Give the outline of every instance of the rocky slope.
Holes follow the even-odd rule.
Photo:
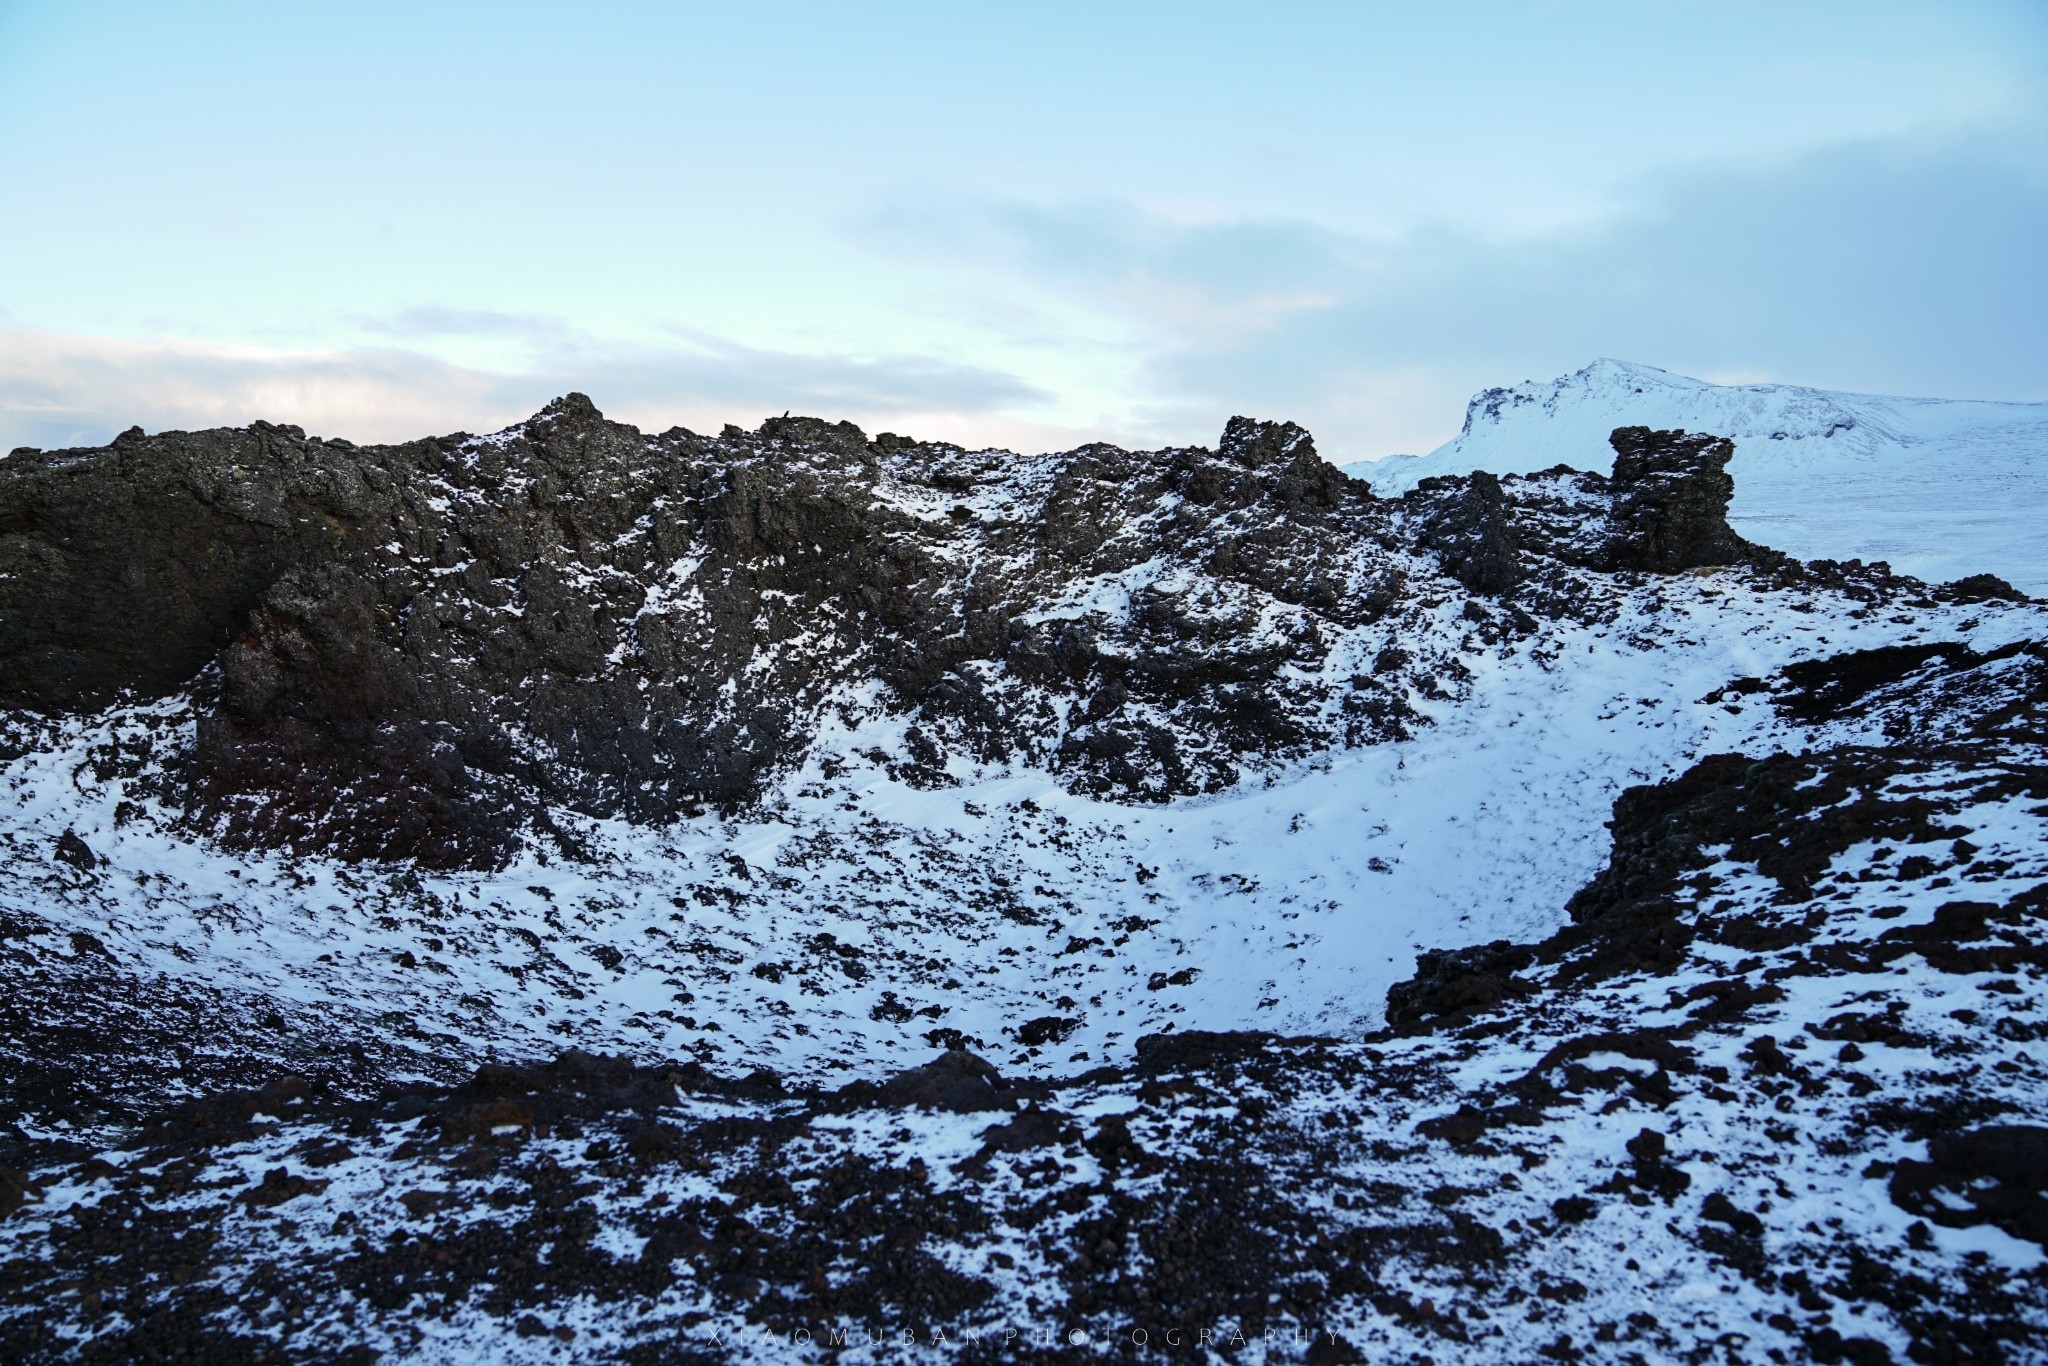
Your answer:
[[[791,417],[750,432],[639,434],[572,396],[510,432],[360,449],[273,427],[152,437],[0,461],[0,863],[0,1354],[27,1360],[909,1360],[2030,1359],[2044,1350],[2043,910],[2048,878],[2042,608],[1989,576],[1935,587],[1873,567],[1798,562],[1735,534],[1726,439],[1634,427],[1581,454],[1609,471],[1436,477],[1391,500],[1327,467],[1299,428],[1234,419],[1216,450],[973,453]]]
[[[1036,460],[928,446],[795,418],[709,440],[680,431],[649,439],[571,395],[512,432],[375,449],[330,445],[282,428],[126,437],[102,452],[17,453],[7,461],[0,574],[0,701],[49,713],[180,692],[204,669],[195,746],[181,778],[192,810],[230,843],[454,866],[499,862],[536,805],[658,823],[705,804],[734,810],[808,748],[834,698],[856,679],[920,722],[901,759],[940,782],[947,756],[1044,765],[1073,790],[1149,801],[1222,790],[1252,768],[1403,733],[1409,693],[1458,687],[1440,642],[1394,643],[1386,619],[1430,567],[1490,597],[1519,588],[1501,626],[1477,603],[1467,618],[1513,635],[1605,610],[1586,576],[1524,577],[1515,526],[1496,484],[1478,479],[1388,507],[1321,461],[1299,428],[1234,419],[1218,448],[1131,453],[1100,446]],[[1569,569],[1673,571],[1749,557],[1725,524],[1729,448],[1641,430],[1619,454],[1613,483],[1589,477],[1527,491],[1525,502],[1576,501],[1541,553]]]
[[[510,433],[375,449],[337,448],[278,427],[124,440],[106,452],[16,455],[8,462],[4,617],[10,628],[0,698],[49,711],[171,693],[212,663],[188,789],[229,840],[447,865],[500,859],[524,808],[540,802],[649,822],[704,805],[742,805],[816,733],[832,692],[855,677],[928,722],[904,760],[937,771],[942,750],[1045,761],[1083,788],[1156,798],[1214,789],[1238,777],[1240,755],[1306,754],[1340,729],[1320,689],[1293,687],[1290,673],[1326,664],[1329,634],[1368,625],[1399,597],[1400,567],[1388,557],[1354,554],[1365,499],[1292,428],[1235,423],[1218,450],[1132,454],[1098,447],[1039,462],[925,446],[799,418],[709,441],[680,431],[649,439],[571,396]],[[1058,610],[1075,584],[1123,585],[1144,600]]]

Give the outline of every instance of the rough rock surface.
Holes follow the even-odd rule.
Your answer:
[[[510,432],[370,448],[321,442],[284,427],[127,437],[105,449],[16,456],[0,469],[0,701],[68,711],[180,690],[211,664],[217,676],[189,776],[196,805],[238,841],[443,864],[496,859],[535,801],[649,822],[745,801],[814,734],[827,696],[848,677],[870,679],[987,754],[1049,753],[1079,783],[1155,798],[1211,788],[1235,776],[1237,755],[1307,747],[1327,738],[1286,686],[1290,666],[1321,654],[1320,623],[1373,618],[1399,593],[1399,573],[1333,567],[1369,517],[1370,498],[1321,460],[1300,428],[1233,419],[1218,449],[1130,453],[1103,445],[1036,461],[929,445],[806,418],[773,419],[754,433],[642,435],[572,394]],[[1123,570],[1162,556],[1199,570],[1215,587],[1199,601],[1155,594],[1115,622],[1034,623],[1035,610],[1075,578]],[[1085,705],[1081,724],[1059,725],[1053,712]],[[1039,687],[1022,698],[995,675]]]
[[[1216,450],[971,453],[800,417],[709,438],[618,427],[574,396],[508,433],[356,449],[279,428],[162,436],[0,462],[0,1359],[443,1361],[2006,1361],[2048,1353],[2041,1042],[2048,1037],[2048,619],[2001,584],[1926,585],[1875,566],[1802,563],[1725,537],[1725,453],[1713,438],[1619,431],[1613,472],[1461,477],[1380,501],[1328,470],[1298,427],[1233,420]]]
[[[1132,452],[1100,445],[1037,460],[919,443],[808,418],[775,418],[754,432],[643,434],[571,394],[509,432],[361,448],[281,427],[125,436],[107,449],[17,455],[0,466],[0,702],[58,712],[200,687],[206,703],[185,777],[193,810],[235,843],[453,866],[500,861],[540,805],[656,823],[699,808],[744,806],[814,738],[830,703],[860,679],[927,719],[906,759],[936,776],[945,751],[1046,762],[1079,790],[1151,801],[1220,789],[1255,765],[1406,733],[1406,708],[1378,687],[1344,705],[1317,681],[1340,634],[1380,620],[1407,594],[1412,550],[1428,550],[1465,589],[1497,598],[1523,582],[1521,512],[1490,474],[1438,482],[1387,505],[1322,462],[1299,427],[1233,418],[1217,448]],[[1612,531],[1564,557],[1661,572],[1745,558],[1726,522],[1728,442],[1624,428],[1605,496]],[[1114,611],[1047,612],[1075,584],[1150,568],[1155,572]],[[1574,608],[1540,583],[1521,594],[1528,610],[1554,615]],[[1436,671],[1417,664],[1378,682],[1436,687]]]
[[[1735,445],[1726,438],[1638,427],[1617,428],[1610,439],[1616,454],[1612,475],[1612,553],[1616,565],[1662,573],[1743,562],[1752,548],[1728,526],[1727,515],[1735,484],[1725,470]]]
[[[1458,494],[1426,520],[1422,543],[1437,552],[1446,571],[1469,589],[1497,596],[1510,590],[1521,577],[1517,535],[1500,480],[1480,470],[1460,480],[1433,481],[1420,487],[1425,494],[1458,487]]]

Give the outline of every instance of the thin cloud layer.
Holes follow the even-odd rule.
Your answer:
[[[1481,387],[1561,374],[1598,355],[1618,355],[1684,372],[1957,397],[2039,398],[2048,368],[2048,274],[2033,243],[2048,220],[2048,159],[2037,144],[1927,145],[1897,141],[1842,148],[1769,167],[1709,167],[1639,186],[1635,210],[1593,227],[1500,244],[1446,233],[1374,241],[1285,220],[1179,224],[1111,202],[1054,208],[972,202],[877,217],[859,230],[880,249],[979,257],[1125,320],[1151,347],[1139,377],[1154,424],[1197,434],[1237,410],[1297,417],[1316,431],[1326,451],[1348,457],[1427,449],[1455,433],[1465,399]]]
[[[1868,143],[1767,167],[1705,167],[1638,186],[1635,210],[1597,225],[1506,243],[1441,232],[1378,240],[1284,218],[1184,222],[1107,200],[1053,207],[927,195],[862,221],[851,234],[885,265],[930,272],[932,296],[961,319],[1008,301],[1038,334],[1024,345],[977,321],[993,342],[948,356],[779,351],[679,329],[657,344],[616,342],[551,315],[419,305],[353,323],[368,345],[288,351],[185,341],[128,341],[22,329],[0,332],[0,448],[98,443],[125,426],[198,427],[268,418],[365,441],[508,425],[571,388],[590,393],[607,412],[645,427],[744,425],[789,409],[974,444],[1040,450],[1102,438],[1134,445],[1210,441],[1233,412],[1301,421],[1334,460],[1429,449],[1456,432],[1466,398],[1482,387],[1562,374],[1599,355],[1616,355],[1685,373],[1957,397],[2039,398],[2048,368],[2048,278],[2035,241],[2048,216],[2048,162],[2039,144],[1985,141],[1965,144]]]
[[[516,422],[565,391],[586,391],[612,416],[651,428],[751,423],[789,408],[871,423],[919,419],[953,437],[989,413],[1042,401],[1041,390],[999,371],[924,357],[856,358],[768,351],[703,338],[687,349],[608,348],[585,340],[516,373],[464,367],[408,348],[281,351],[178,340],[138,341],[0,329],[0,451],[21,445],[51,448],[100,443],[131,424],[154,430],[245,424],[254,419],[294,423],[312,432],[362,441],[389,441],[454,430],[491,430]]]

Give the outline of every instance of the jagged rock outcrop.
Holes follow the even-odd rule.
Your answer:
[[[1390,987],[1386,1009],[1387,1027],[1398,1034],[1416,1034],[1467,1020],[1475,1013],[1495,1008],[1530,989],[1515,975],[1534,961],[1536,952],[1528,946],[1499,940],[1483,945],[1443,950],[1426,950],[1418,956],[1415,977]]]
[[[1500,480],[1490,473],[1478,471],[1469,476],[1425,481],[1423,492],[1456,491],[1454,496],[1442,503],[1424,523],[1423,544],[1435,550],[1446,572],[1473,591],[1493,595],[1508,593],[1522,577],[1519,541]]]
[[[1610,439],[1616,455],[1611,478],[1610,547],[1614,563],[1619,567],[1669,573],[1691,568],[1742,563],[1752,547],[1727,524],[1727,513],[1735,485],[1725,469],[1735,445],[1725,438],[1679,431],[1654,431],[1646,427],[1616,428]]]
[[[134,428],[98,451],[17,452],[0,465],[0,704],[52,710],[98,706],[127,691],[156,696],[187,683],[240,629],[266,590],[291,566],[360,549],[394,510],[393,465],[410,457],[307,439],[297,427],[255,423],[248,428],[147,437]]]
[[[1477,594],[1510,597],[1526,573],[1527,552],[1591,568],[1669,573],[1692,568],[1747,564],[1767,555],[1735,533],[1726,520],[1734,483],[1725,470],[1734,448],[1728,440],[1708,435],[1630,427],[1616,429],[1609,438],[1616,456],[1610,477],[1578,474],[1573,494],[1554,487],[1569,471],[1563,467],[1534,476],[1510,476],[1506,483],[1487,471],[1423,478],[1403,498],[1419,506],[1417,544],[1433,553],[1443,571]]]
[[[1555,614],[1581,610],[1561,567],[1605,569],[1571,500],[1546,514],[1541,489],[1476,473],[1383,504],[1318,457],[1309,434],[1293,424],[1232,418],[1217,447],[1131,452],[1100,444],[1036,460],[924,443],[809,417],[777,417],[753,432],[643,434],[572,393],[508,432],[363,448],[276,426],[123,438],[102,450],[17,454],[0,466],[0,703],[61,712],[174,692],[201,678],[202,715],[184,776],[194,812],[229,841],[445,864],[492,862],[549,805],[646,822],[747,801],[816,734],[826,708],[866,685],[919,723],[906,734],[901,772],[940,785],[952,760],[1041,762],[1081,791],[1142,801],[1221,789],[1253,766],[1410,733],[1416,696],[1448,695],[1463,673],[1454,657],[1379,640],[1371,672],[1334,662],[1440,567],[1455,587]],[[1625,430],[1611,487],[1613,563],[1663,569],[1741,558],[1726,524],[1725,441]],[[1581,538],[1545,541],[1546,515]]]

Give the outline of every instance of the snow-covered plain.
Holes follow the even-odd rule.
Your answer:
[[[1472,400],[1460,435],[1428,454],[1358,462],[1342,467],[1386,495],[1397,495],[1424,477],[1472,472],[1530,473],[1561,464],[1604,472],[1613,462],[1606,438],[1615,427],[1636,425],[1710,433],[1734,439],[1736,492],[1729,520],[1745,537],[1799,557],[1888,561],[1896,571],[1935,581],[1993,572],[2034,595],[2048,594],[2048,542],[2037,512],[2048,500],[2048,403],[1987,402],[1849,394],[1785,384],[1717,385],[1641,365],[1603,358],[1561,379],[1483,391]]]

